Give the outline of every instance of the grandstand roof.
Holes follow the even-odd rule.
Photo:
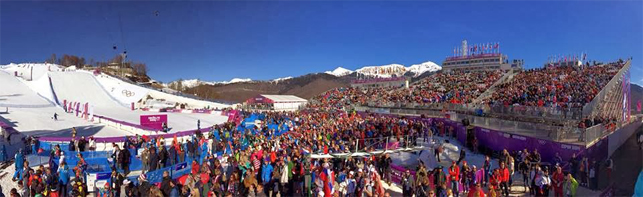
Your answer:
[[[307,102],[307,100],[293,95],[273,95],[261,94],[246,100],[246,103],[298,103]]]
[[[259,96],[262,96],[271,100],[276,103],[283,102],[307,102],[307,100],[293,95],[268,95],[262,94]]]

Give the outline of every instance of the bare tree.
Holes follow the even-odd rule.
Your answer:
[[[49,59],[46,60],[46,64],[47,63],[55,64],[57,60],[56,58],[56,54],[52,54]]]
[[[146,76],[148,70],[146,64],[142,63],[134,63],[132,67],[132,68],[137,75],[142,76]]]

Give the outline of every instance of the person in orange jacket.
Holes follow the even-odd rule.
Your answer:
[[[458,197],[459,193],[458,188],[458,184],[460,172],[460,170],[458,166],[455,161],[453,161],[451,166],[449,169],[449,176],[451,185],[451,189],[455,197]]]
[[[510,175],[509,170],[504,162],[502,162],[501,164],[500,162],[500,167],[499,171],[501,179],[500,180],[500,188],[502,191],[502,195],[507,196],[509,195],[509,183]]]

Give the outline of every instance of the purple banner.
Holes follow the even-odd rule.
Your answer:
[[[166,112],[175,113],[181,113],[182,111],[182,109],[167,109]]]
[[[146,127],[152,128],[156,130],[162,130],[163,128],[163,123],[167,124],[167,115],[165,114],[161,114],[159,115],[141,115],[140,118],[140,125]]]
[[[391,180],[396,183],[399,184],[401,184],[402,180],[402,176],[407,169],[401,166],[395,165],[396,164],[391,164]],[[410,173],[414,178],[415,176],[415,171],[409,169]]]
[[[510,152],[520,151],[526,149],[531,152],[537,149],[540,154],[543,162],[552,162],[557,151],[564,161],[570,159],[573,153],[580,154],[584,147],[577,145],[562,143],[525,136],[512,134],[484,128],[476,127],[475,130],[475,135],[478,140],[479,145],[495,151],[501,151],[505,149]]]
[[[206,113],[208,114],[212,112],[212,110],[204,109],[196,109],[192,110],[192,113]]]

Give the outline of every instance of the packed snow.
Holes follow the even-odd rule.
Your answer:
[[[24,84],[17,78],[3,71],[0,71],[0,84],[2,84],[2,88],[0,88],[0,107],[18,107],[22,108],[29,107],[33,108],[36,107],[46,107],[53,106],[53,104],[42,97],[28,87]]]
[[[157,114],[159,112],[132,111],[130,107],[132,102],[148,96],[158,99],[171,100],[201,108],[209,107],[214,108],[229,107],[227,105],[182,97],[144,88],[104,75],[97,77],[92,73],[87,71],[81,71],[61,72],[60,66],[45,64],[11,64],[2,67],[0,71],[0,83],[8,85],[0,89],[0,106],[3,107],[0,120],[12,126],[17,130],[28,135],[43,135],[70,136],[71,127],[77,127],[80,135],[109,136],[120,136],[133,134],[79,118],[74,115],[65,113],[61,106],[63,101],[72,102],[88,103],[95,114],[131,123],[138,124],[140,119],[140,115]],[[196,122],[200,119],[202,127],[205,127],[225,122],[228,118],[215,112],[215,114],[168,113],[168,125],[172,132],[195,129],[197,127]],[[32,71],[36,80],[25,80],[20,77],[15,77],[16,72],[24,72],[22,76],[31,76]],[[58,122],[53,119],[54,113],[58,115]],[[59,105],[55,103],[57,97]],[[49,72],[53,69],[57,72]],[[51,87],[48,80],[51,79]]]

